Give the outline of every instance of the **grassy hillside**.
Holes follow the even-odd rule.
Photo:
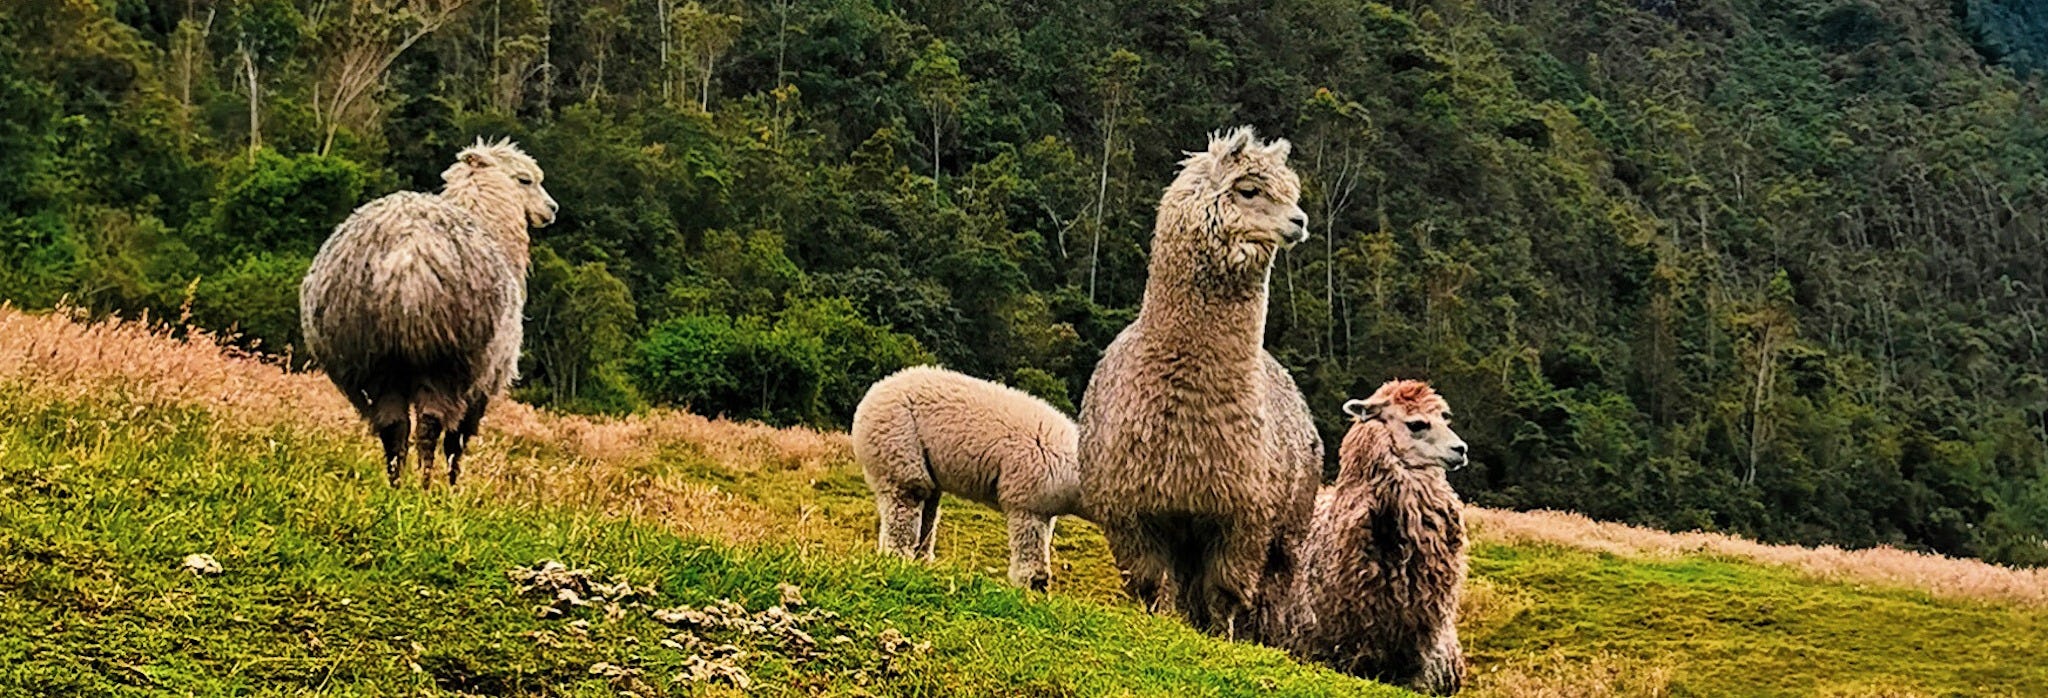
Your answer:
[[[947,503],[937,567],[911,566],[871,555],[873,515],[840,435],[738,424],[660,412],[617,421],[561,417],[513,405],[496,414],[461,491],[385,488],[374,451],[322,380],[223,353],[204,335],[183,342],[133,325],[92,325],[0,309],[0,629],[0,692],[159,693],[525,693],[673,695],[1393,695],[1399,692],[1298,666],[1276,652],[1204,638],[1121,601],[1099,535],[1086,524],[1063,524],[1057,556],[1064,569],[1051,595],[1024,594],[1001,585],[999,520],[978,506]],[[2048,667],[2024,659],[2048,644],[2048,578],[1978,563],[1891,552],[1812,551],[1599,526],[1565,517],[1473,510],[1480,531],[1465,627],[1476,695],[2020,695],[2048,681]],[[509,574],[549,559],[590,571],[524,584]],[[223,571],[199,575],[180,566],[194,552],[213,556]],[[558,588],[571,589],[586,606],[556,597]],[[776,612],[788,592],[804,601]],[[706,615],[660,613],[686,605]]]

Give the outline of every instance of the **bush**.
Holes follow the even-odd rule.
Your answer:
[[[1077,411],[1069,395],[1065,382],[1047,371],[1033,367],[1025,367],[1015,370],[1010,381],[1011,386],[1040,398],[1070,416],[1075,415]]]
[[[872,382],[902,367],[933,361],[914,339],[865,322],[844,298],[799,301],[772,324],[760,316],[746,315],[735,320],[717,315],[700,314],[675,317],[656,326],[637,344],[633,368],[641,393],[651,401],[686,406],[699,413],[760,420],[785,425],[842,426],[849,421],[854,406]]]
[[[299,286],[310,264],[309,257],[289,253],[265,254],[248,257],[216,274],[201,277],[192,301],[193,320],[200,326],[217,330],[236,329],[242,334],[244,344],[274,350],[302,344],[299,310]]]
[[[204,231],[195,232],[194,249],[211,259],[239,259],[257,252],[291,253],[310,257],[331,232],[366,198],[371,178],[360,165],[339,157],[312,155],[285,156],[269,151],[259,151],[253,165],[239,164],[223,175],[224,185]]]

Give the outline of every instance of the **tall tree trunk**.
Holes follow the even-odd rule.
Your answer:
[[[254,165],[256,152],[261,146],[260,117],[260,101],[259,75],[253,55],[244,43],[241,53],[242,62],[247,82],[248,96],[249,141],[248,154],[250,165]]]
[[[1104,221],[1107,185],[1109,177],[1109,165],[1113,144],[1113,138],[1116,115],[1114,108],[1106,111],[1101,153],[1099,161],[1098,194],[1096,203],[1095,222],[1089,258],[1088,297],[1091,303],[1096,300],[1100,242],[1105,226]]]
[[[670,56],[671,37],[674,30],[670,23],[669,0],[657,0],[656,6],[657,14],[657,24],[660,36],[659,49],[658,53],[660,65],[662,99],[666,103],[672,103],[672,74]]]
[[[1760,342],[1758,366],[1752,393],[1750,440],[1748,452],[1748,468],[1743,481],[1744,486],[1754,483],[1762,445],[1769,437],[1769,423],[1763,411],[1774,369],[1776,334],[1774,328],[1766,326],[1763,330]]]

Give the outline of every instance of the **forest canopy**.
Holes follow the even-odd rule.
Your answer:
[[[660,404],[781,424],[843,426],[868,383],[903,365],[932,361],[1020,386],[1071,410],[1102,348],[1134,313],[1157,194],[1207,132],[1244,123],[1292,140],[1314,237],[1278,260],[1267,345],[1297,375],[1327,437],[1343,427],[1338,405],[1394,376],[1429,379],[1455,402],[1475,460],[1453,483],[1477,504],[1572,509],[1600,518],[1812,544],[1895,545],[2020,564],[2048,564],[2048,326],[2048,107],[2041,85],[2043,14],[2014,0],[1442,0],[1438,2],[1127,0],[1065,2],[817,0],[10,0],[0,12],[0,296],[20,305],[174,317],[241,333],[245,345],[285,355],[298,342],[297,283],[319,243],[355,205],[397,189],[433,190],[456,149],[480,136],[514,138],[542,164],[563,216],[535,234],[521,398],[563,410],[623,412]]]

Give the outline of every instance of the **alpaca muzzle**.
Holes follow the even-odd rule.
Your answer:
[[[1300,244],[1308,240],[1310,236],[1305,215],[1291,219],[1292,226],[1283,234],[1284,243],[1289,246]]]

